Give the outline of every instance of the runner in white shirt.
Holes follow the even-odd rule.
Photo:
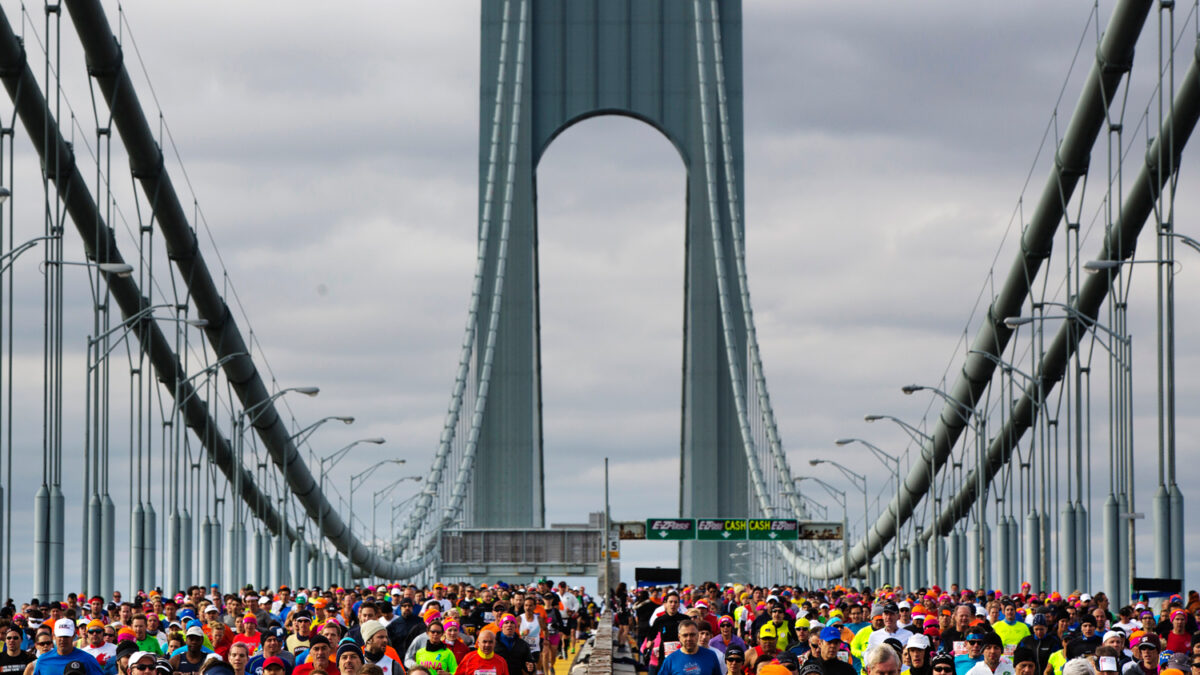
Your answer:
[[[912,636],[911,631],[899,627],[898,623],[899,615],[899,608],[895,603],[889,602],[883,606],[884,628],[871,632],[864,654],[872,649],[883,644],[886,639],[893,638],[899,641],[901,645],[905,645]]]
[[[81,649],[96,658],[102,668],[116,656],[116,644],[105,642],[105,625],[102,621],[94,619],[87,624],[86,631],[86,644]]]

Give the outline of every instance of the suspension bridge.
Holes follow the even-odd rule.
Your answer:
[[[1177,348],[1176,279],[1200,245],[1175,223],[1179,168],[1200,112],[1196,6],[1129,0],[1093,6],[1053,33],[1075,50],[1056,100],[1045,101],[1044,126],[1017,134],[1030,140],[1029,178],[1013,199],[1008,223],[993,224],[995,254],[963,267],[962,332],[940,372],[910,372],[887,395],[921,397],[924,416],[865,409],[824,441],[777,421],[751,295],[747,249],[756,229],[746,211],[747,83],[743,7],[739,1],[486,0],[480,3],[476,247],[457,355],[445,351],[449,397],[441,423],[423,419],[423,464],[414,475],[380,481],[379,469],[416,458],[390,449],[384,434],[352,433],[330,449],[321,436],[363,417],[321,407],[318,384],[280,382],[246,310],[259,288],[239,286],[221,249],[184,158],[188,135],[159,107],[157,55],[140,48],[133,17],[94,0],[68,0],[39,7],[0,7],[0,73],[11,104],[0,125],[0,182],[3,186],[0,387],[6,594],[52,599],[79,588],[90,594],[195,584],[325,585],[363,578],[438,578],[444,534],[464,529],[546,529],[548,493],[568,482],[548,471],[546,371],[543,352],[544,249],[539,248],[538,171],[561,134],[598,116],[631,117],[664,137],[685,170],[683,288],[680,390],[678,513],[630,513],[636,517],[838,519],[851,522],[847,544],[682,542],[678,557],[686,580],[849,580],[991,587],[1089,588],[1124,597],[1138,576],[1184,579],[1184,472],[1176,460],[1178,371],[1190,354]],[[32,590],[21,585],[11,563],[18,552],[31,554]],[[356,458],[343,492],[334,467],[368,449],[373,462]],[[247,247],[268,256],[280,230]],[[883,427],[898,452],[871,440]],[[349,336],[330,350],[356,349]]]

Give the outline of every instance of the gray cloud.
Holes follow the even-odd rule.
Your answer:
[[[475,253],[479,61],[477,3],[390,3],[288,3],[287,8],[231,2],[123,2],[153,86],[219,249],[200,236],[211,266],[223,262],[280,386],[320,384],[321,397],[287,401],[301,426],[326,414],[353,414],[358,423],[323,427],[311,441],[319,455],[366,436],[385,435],[388,445],[361,448],[334,470],[334,483],[344,495],[348,477],[382,457],[406,457],[407,466],[383,471],[361,490],[371,492],[404,474],[423,473],[437,445],[461,342]],[[928,399],[900,395],[899,385],[951,378],[991,296],[987,270],[1007,274],[1023,219],[1010,221],[1031,165],[1036,165],[1023,207],[1026,220],[1047,173],[1050,151],[1033,161],[1091,8],[1027,1],[994,4],[849,2],[812,6],[777,0],[755,0],[744,4],[746,244],[760,340],[784,443],[797,474],[841,436],[862,436],[899,452],[908,440],[890,424],[861,422],[864,413],[891,413],[916,423],[931,409]],[[676,152],[649,127],[629,120],[602,118],[573,127],[553,144],[538,169],[548,519],[575,523],[602,505],[602,456],[612,457],[614,515],[623,520],[670,514],[678,509],[679,415],[683,264],[684,175]],[[32,251],[18,263],[14,445],[21,457],[40,449],[41,278]],[[1153,278],[1144,268],[1133,287],[1138,453],[1154,453]],[[89,301],[82,270],[68,270],[66,448],[82,448],[81,399]],[[17,463],[14,500],[14,596],[28,595],[31,490],[38,468]],[[29,140],[17,134],[17,241],[41,233],[41,185]],[[1140,149],[1146,132],[1132,132],[1155,84],[1153,16],[1139,49],[1126,118],[1126,144]],[[114,367],[113,480],[119,514],[124,510],[127,471],[126,361],[122,351]],[[78,116],[77,148],[94,134],[83,64],[69,24],[64,26],[64,89]],[[1200,325],[1189,303],[1200,283],[1186,256],[1179,278],[1179,373],[1195,370],[1194,344]],[[123,154],[114,147],[113,191],[123,217],[113,217],[127,258],[135,260],[137,213]],[[624,576],[637,564],[670,564],[675,550],[647,543],[625,547]],[[1180,377],[1180,439],[1198,430],[1197,385]],[[1063,98],[1061,129],[1094,51],[1091,26]],[[889,483],[885,468],[854,448],[841,448],[868,475],[872,498]],[[1104,144],[1097,147],[1082,220],[1100,208]],[[155,235],[156,302],[172,295],[167,258]],[[1181,231],[1197,205],[1185,163],[1178,210]],[[1104,483],[1107,430],[1097,421],[1096,481]],[[1155,471],[1138,469],[1138,495],[1150,495]],[[1053,290],[1062,272],[1060,236],[1050,279]],[[138,76],[140,96],[154,120],[153,96]],[[1099,379],[1092,396],[1097,418],[1105,406]],[[68,234],[68,258],[82,261],[81,247]],[[1084,245],[1085,255],[1098,249],[1099,227]],[[172,163],[176,185],[186,189],[181,170]],[[80,507],[72,491],[67,514]]]

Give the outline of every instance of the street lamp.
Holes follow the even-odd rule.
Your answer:
[[[843,569],[842,582],[843,586],[848,586],[849,578],[848,551],[848,540],[849,536],[848,527],[847,497],[845,492],[814,476],[799,476],[793,479],[793,484],[805,480],[813,480],[823,487],[833,498],[839,499],[843,509],[843,529],[842,533],[843,551]],[[820,464],[820,460],[811,460],[810,464]],[[864,528],[866,522],[864,513]]]
[[[107,469],[108,465],[106,433],[101,433],[108,415],[101,407],[106,405],[107,370],[99,368],[139,321],[149,318],[157,309],[177,307],[172,303],[146,306],[103,333],[87,337],[85,380],[84,473],[85,495],[83,501],[83,516],[81,520],[81,537],[84,543],[80,568],[82,578],[89,589],[108,587],[106,570],[112,569],[114,552],[104,533],[113,531],[114,512],[106,515],[109,502]],[[207,326],[207,320],[176,317],[155,317],[158,319],[196,327]],[[14,249],[10,265],[23,250],[28,250],[38,241],[55,237],[42,237],[28,242]],[[142,532],[137,532],[131,537],[131,547],[143,547],[139,542]],[[115,343],[108,345],[109,339],[119,331],[122,335]],[[138,484],[138,502],[140,505],[142,483],[139,475]],[[178,480],[170,480],[172,494],[177,489]],[[136,518],[131,502],[130,522]],[[172,473],[178,469],[173,457],[171,467]],[[136,463],[140,474],[141,461]],[[98,331],[98,321],[93,328]]]
[[[953,406],[956,412],[965,425],[972,427],[976,433],[977,443],[976,482],[976,538],[977,582],[979,588],[986,588],[986,550],[985,517],[983,467],[987,441],[986,436],[986,419],[980,412],[937,387],[913,384],[901,387],[903,394],[909,395],[921,391],[929,391]]]
[[[85,262],[67,261],[44,261],[45,265],[96,267],[100,272],[120,278],[127,278],[133,275],[134,270],[133,266],[126,263],[94,262],[89,261]],[[56,239],[59,237],[54,236],[42,237],[42,239]]]
[[[404,464],[407,460],[400,458],[389,459],[381,460],[359,473],[351,476],[348,486],[349,496],[348,495],[349,506],[351,535],[353,535],[353,522],[354,512],[353,508],[354,490],[354,486],[355,482],[368,478],[377,470],[381,467],[388,464]]]
[[[319,460],[319,490],[324,495],[324,489],[326,473],[342,460],[350,450],[360,444],[367,443],[379,445],[387,442],[381,437],[373,437],[357,440]],[[323,522],[324,508],[318,512],[318,535],[321,547],[324,548],[325,536],[323,529]]]
[[[835,445],[842,446],[858,443],[866,447],[892,472],[896,486],[896,494],[900,495],[900,459],[884,451],[877,446],[863,439],[857,438],[842,438],[835,441]],[[896,513],[896,531],[893,537],[893,560],[895,579],[899,583],[900,553],[899,549],[900,527],[899,513]],[[893,465],[888,465],[889,461]]]
[[[1159,258],[1152,260],[1092,260],[1084,263],[1084,269],[1093,273],[1104,270],[1111,271],[1127,264],[1158,264],[1157,313],[1157,406],[1159,471],[1157,491],[1153,498],[1156,576],[1167,578],[1183,578],[1183,496],[1176,482],[1176,401],[1175,374],[1175,277],[1173,240],[1177,240],[1200,253],[1200,241],[1159,227]]]
[[[303,428],[289,437],[289,441],[298,446],[304,443],[318,427],[330,421],[340,421],[347,425],[353,424],[356,419],[352,416],[326,416]]]
[[[240,494],[241,486],[244,446],[244,435],[247,425],[253,426],[262,412],[276,400],[290,393],[296,393],[311,397],[318,396],[321,388],[314,386],[285,387],[264,399],[244,408],[238,412],[234,423],[237,439],[237,463],[238,469],[235,479],[235,491]],[[280,579],[284,576],[286,566],[287,529],[283,527],[279,535],[278,553],[275,557],[275,563],[280,572]],[[239,544],[237,554],[238,561],[235,566],[235,574],[244,569],[245,547]],[[242,502],[238,499],[235,510],[235,524],[240,527],[244,520],[241,511]],[[284,471],[286,484],[287,465],[285,461]],[[286,519],[286,510],[282,517]],[[260,582],[266,581],[260,578]]]
[[[1113,330],[1070,305],[1059,303],[1042,303],[1061,307],[1066,315],[1043,315],[1035,317],[1007,317],[1003,322],[1011,327],[1047,320],[1070,320],[1081,324],[1096,335],[1103,333],[1108,336],[1111,346],[1102,340],[1095,340],[1111,357],[1110,372],[1116,371],[1120,376],[1110,378],[1110,492],[1104,506],[1103,527],[1105,540],[1114,542],[1112,549],[1106,548],[1104,567],[1107,587],[1114,592],[1132,582],[1118,578],[1121,572],[1120,554],[1127,557],[1125,572],[1130,580],[1135,579],[1136,567],[1135,541],[1136,532],[1135,519],[1142,516],[1135,512],[1134,487],[1132,384],[1132,336]],[[1124,551],[1117,541],[1120,535],[1120,518],[1128,520]],[[1123,327],[1124,303],[1117,303],[1116,326]],[[1158,496],[1157,517],[1162,518],[1162,490]],[[1077,466],[1082,456],[1082,442],[1077,450]],[[1077,485],[1082,483],[1081,472],[1077,478]],[[1116,489],[1123,478],[1123,489]],[[1161,547],[1156,553],[1156,557],[1162,556]],[[1167,536],[1161,539],[1167,541],[1171,538]],[[1104,264],[1099,269],[1108,269]]]
[[[372,520],[371,524],[372,540],[373,546],[377,541],[376,519],[377,509],[380,501],[384,498],[403,482],[410,480],[419,483],[424,479],[419,475],[408,475],[400,478],[394,481],[389,485],[373,493],[372,506]]]
[[[833,460],[817,459],[809,459],[810,466],[817,466],[821,464],[830,464],[836,468],[854,484],[860,487],[863,494],[864,514],[863,512],[864,534],[864,538],[869,520],[868,508],[867,483],[865,475],[859,474],[839,463]],[[820,479],[813,478],[815,481]]]

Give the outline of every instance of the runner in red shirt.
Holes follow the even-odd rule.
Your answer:
[[[457,667],[454,675],[509,675],[506,660],[494,653],[496,638],[494,633],[489,630],[484,630],[478,636],[476,642],[476,650],[467,654]]]

